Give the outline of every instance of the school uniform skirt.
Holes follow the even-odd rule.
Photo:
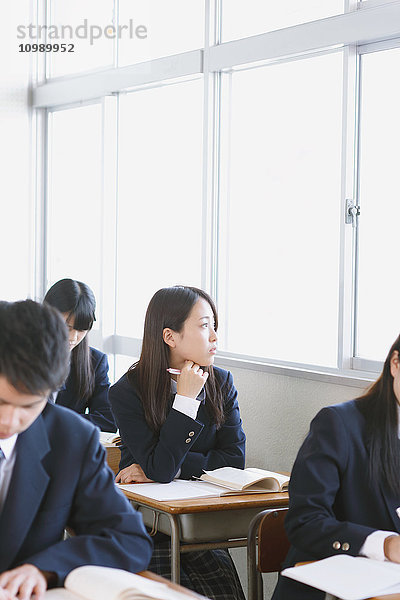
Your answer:
[[[196,551],[181,554],[180,573],[180,581],[181,585],[213,600],[245,600],[245,598],[237,572],[232,559],[228,551],[224,549]],[[160,536],[156,535],[154,542],[154,552],[148,569],[166,578],[171,580],[171,554],[170,541],[164,539],[168,536],[163,536],[163,542],[156,539]]]

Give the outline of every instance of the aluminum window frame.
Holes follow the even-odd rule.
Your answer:
[[[98,101],[103,103],[103,142],[105,129],[112,147],[102,151],[106,174],[103,179],[103,197],[108,199],[104,202],[103,239],[108,252],[113,253],[112,267],[103,276],[100,329],[91,340],[111,354],[139,356],[141,339],[115,335],[116,228],[118,205],[118,152],[117,147],[118,125],[118,95],[141,87],[165,85],[198,76],[204,77],[203,115],[203,215],[202,286],[218,299],[223,292],[218,286],[218,226],[220,203],[221,74],[225,71],[251,68],[269,62],[295,60],[343,47],[344,73],[342,151],[342,197],[343,215],[340,234],[340,270],[337,368],[325,368],[307,364],[271,360],[267,358],[226,353],[218,354],[217,364],[332,382],[363,387],[367,381],[373,380],[383,364],[377,361],[365,361],[354,355],[356,313],[355,309],[357,260],[355,232],[351,226],[344,224],[345,198],[357,198],[357,171],[359,100],[360,83],[359,62],[361,54],[400,46],[400,0],[367,0],[363,2],[348,0],[343,14],[221,44],[221,6],[219,0],[205,0],[205,44],[204,48],[125,67],[115,67],[42,81],[43,67],[38,69],[32,92],[32,107],[35,111],[36,152],[35,296],[42,297],[46,284],[47,245],[48,145],[48,119],[51,112]],[[45,14],[46,0],[35,0],[36,14]],[[104,286],[106,280],[114,284]],[[111,220],[112,228],[105,227]]]

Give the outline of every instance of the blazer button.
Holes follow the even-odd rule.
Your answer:
[[[194,431],[190,431],[188,435],[191,437],[195,436],[194,435]]]
[[[350,547],[349,543],[346,542],[342,544],[342,550],[344,551],[348,551]]]
[[[332,545],[335,550],[339,550],[341,547],[341,543],[339,541],[335,541]]]
[[[186,441],[187,444],[191,442],[191,438],[187,438]]]

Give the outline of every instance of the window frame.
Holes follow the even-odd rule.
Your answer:
[[[202,286],[218,300],[224,292],[218,288],[218,256],[220,251],[218,233],[220,215],[221,167],[221,103],[221,79],[223,71],[248,68],[268,62],[295,60],[343,47],[344,75],[342,149],[342,214],[340,236],[340,265],[337,369],[223,352],[219,354],[216,362],[222,366],[243,368],[362,387],[375,378],[382,366],[382,362],[365,360],[355,357],[356,295],[357,243],[355,230],[351,224],[345,224],[346,198],[357,198],[358,127],[360,82],[359,63],[361,54],[400,46],[400,0],[366,0],[362,2],[346,0],[346,9],[343,14],[221,44],[221,8],[219,0],[205,0],[205,48],[161,58],[145,63],[120,68],[115,67],[51,79],[43,80],[43,68],[37,68],[36,82],[32,91],[32,104],[36,117],[36,198],[35,297],[42,297],[46,287],[47,247],[46,243],[48,132],[48,117],[50,112],[100,100],[103,104],[103,143],[106,135],[109,142],[102,147],[105,172],[103,179],[103,197],[108,198],[103,207],[103,237],[105,248],[113,257],[108,270],[103,272],[102,297],[97,300],[100,307],[99,330],[92,333],[92,342],[110,354],[139,355],[141,340],[115,334],[116,225],[118,196],[117,165],[117,139],[118,95],[141,87],[165,85],[201,75],[204,79],[203,164],[203,209]],[[36,15],[46,14],[46,0],[36,0]],[[112,286],[103,284],[112,280]]]

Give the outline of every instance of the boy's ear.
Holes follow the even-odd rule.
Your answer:
[[[163,333],[163,340],[166,344],[172,348],[175,348],[176,345],[175,340],[175,333],[172,329],[168,328],[164,328]]]

